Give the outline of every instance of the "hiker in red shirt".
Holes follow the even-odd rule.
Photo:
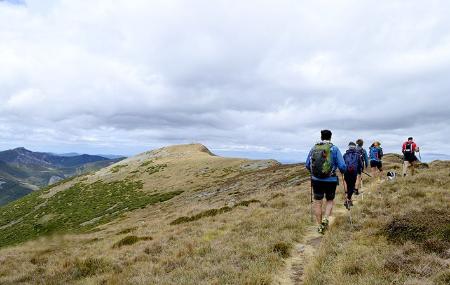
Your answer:
[[[419,152],[419,148],[414,141],[412,137],[408,137],[408,141],[404,142],[402,148],[402,152],[404,156],[403,161],[404,159],[403,170],[403,176],[405,177],[407,174],[408,168],[411,168],[411,175],[414,175],[415,169],[415,165],[418,160],[415,153]]]

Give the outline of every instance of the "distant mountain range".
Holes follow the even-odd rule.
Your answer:
[[[33,191],[69,177],[97,170],[110,165],[125,158],[113,156],[113,159],[107,157],[96,155],[79,154],[73,153],[60,155],[51,153],[35,152],[34,152],[21,147],[0,152],[0,206],[19,198]]]

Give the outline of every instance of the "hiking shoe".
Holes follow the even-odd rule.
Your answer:
[[[326,227],[322,224],[320,225],[319,225],[318,229],[318,233],[323,235],[325,231]]]
[[[328,227],[329,223],[329,220],[327,218],[323,218],[322,221],[321,225],[325,227],[325,228]]]
[[[359,190],[358,189],[354,189],[354,193],[355,195],[359,195]]]
[[[345,200],[344,203],[345,208],[348,210],[350,210],[350,201],[349,200]]]
[[[353,207],[353,202],[354,201],[350,200],[348,202],[349,207]]]

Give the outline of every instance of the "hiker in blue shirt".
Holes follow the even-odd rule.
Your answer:
[[[379,141],[375,141],[371,146],[369,149],[370,166],[371,168],[373,178],[374,177],[378,177],[379,179],[383,176],[382,159],[383,155],[383,151],[381,147],[381,143]]]
[[[314,196],[314,211],[317,223],[319,224],[318,232],[323,234],[329,223],[328,219],[332,212],[336,189],[339,182],[336,172],[338,168],[342,174],[346,169],[346,165],[339,149],[331,143],[332,132],[329,130],[321,130],[321,142],[317,144],[313,147],[308,155],[305,166],[311,172],[311,185]],[[326,198],[326,202],[325,215],[322,220],[322,208],[324,195]]]

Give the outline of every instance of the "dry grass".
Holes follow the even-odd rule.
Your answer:
[[[86,184],[94,183],[100,179],[106,183],[125,180],[130,181],[142,180],[144,193],[166,193],[179,190],[184,193],[167,201],[131,211],[85,234],[60,234],[41,238],[15,246],[0,249],[0,284],[271,284],[282,269],[296,244],[300,242],[311,224],[309,220],[309,192],[302,183],[309,179],[303,165],[278,165],[269,161],[250,161],[239,159],[226,159],[214,156],[199,145],[191,145],[160,149],[120,162],[119,172],[112,173],[113,166],[83,178]],[[306,269],[306,284],[449,284],[448,257],[441,254],[448,240],[447,228],[434,228],[419,239],[404,233],[403,229],[417,229],[421,233],[423,224],[436,213],[429,209],[442,211],[444,218],[449,204],[450,166],[443,162],[429,164],[429,169],[421,169],[418,176],[383,184],[353,209],[354,227],[350,227],[346,216],[337,218],[333,227],[323,240],[316,257]],[[47,200],[78,182],[78,178],[43,193]],[[398,166],[397,158],[392,156],[387,165],[393,169]],[[424,221],[409,218],[422,214]],[[153,166],[152,174],[145,171]]]
[[[278,166],[272,162],[255,162],[239,159],[225,159],[211,155],[203,150],[199,152],[196,146],[188,149],[165,149],[145,154],[122,162],[116,173],[112,173],[113,166],[88,177],[85,183],[94,183],[99,178],[107,183],[128,178],[132,181],[143,180],[143,192],[184,191],[182,194],[168,201],[132,211],[106,224],[99,226],[91,233],[45,237],[16,246],[0,249],[0,284],[270,284],[275,274],[283,267],[285,258],[289,256],[292,246],[302,238],[305,228],[309,224],[308,207],[309,192],[299,192],[298,179],[307,176],[301,165]],[[145,170],[153,165],[168,165],[149,175]],[[189,218],[189,223],[170,223],[181,217]],[[50,189],[45,197],[50,198],[58,192]],[[64,191],[66,185],[58,185],[58,191]],[[213,211],[227,208],[231,211]]]

